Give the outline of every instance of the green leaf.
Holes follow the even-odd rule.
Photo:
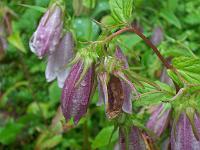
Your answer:
[[[150,93],[144,95],[142,94],[140,98],[138,99],[140,100],[135,100],[134,102],[134,106],[138,107],[142,106],[146,106],[158,104],[162,103],[162,102],[167,100],[172,97],[170,97],[166,94],[162,92],[157,92],[159,93],[155,92],[156,93],[151,92],[153,93],[148,94]]]
[[[90,9],[94,8],[96,4],[96,0],[83,0],[83,6],[87,7],[85,8],[90,8]]]
[[[172,98],[175,93],[174,89],[168,85],[164,83],[157,81],[156,83],[158,86],[157,88],[148,84],[144,83],[142,84],[145,86],[140,89],[139,87],[138,90],[141,94],[141,95],[138,100],[136,100],[133,102],[134,106],[138,107],[142,106],[146,106],[158,104],[164,102],[162,101],[167,101],[171,98]],[[159,87],[160,89],[161,90],[156,89]]]
[[[42,149],[49,149],[54,147],[59,144],[62,140],[62,135],[55,135],[50,138],[44,141],[41,146],[42,146]]]
[[[49,88],[49,97],[51,102],[49,103],[53,104],[57,104],[60,100],[61,94],[61,89],[58,87],[57,82],[54,82],[54,84],[53,82]]]
[[[50,113],[49,108],[50,107],[48,103],[44,103],[40,102],[41,103],[36,102],[32,102],[32,104],[31,102],[27,108],[27,112],[28,114],[43,115],[44,118],[48,118],[51,114],[50,115],[49,111]]]
[[[100,2],[99,0],[95,9],[91,15],[92,15],[92,18],[95,18],[100,16],[103,12],[107,11],[107,13],[110,9],[109,4],[107,0],[101,0]]]
[[[47,9],[39,6],[35,6],[24,4],[20,4],[18,5],[22,6],[33,9],[40,12],[44,13],[48,10]]]
[[[99,31],[99,26],[90,19],[91,18],[85,17],[78,17],[72,21],[72,26],[76,34],[78,40],[83,41],[90,41],[96,39]]]
[[[178,57],[173,59],[172,63],[177,69],[180,74],[184,79],[185,80],[189,83],[192,84],[200,84],[200,60],[199,58],[187,57]],[[179,82],[176,76],[175,78],[175,75],[171,73],[168,74],[175,79],[175,81],[179,83],[180,81]]]
[[[133,0],[110,0],[110,7],[113,18],[119,23],[125,23],[129,22],[132,16],[133,6]]]
[[[175,11],[175,9],[176,9],[178,4],[178,0],[168,0],[168,9],[171,11]]]
[[[11,44],[22,52],[24,53],[28,53],[27,52],[25,48],[20,35],[19,32],[17,32],[13,34],[8,37],[8,40],[10,43]]]
[[[45,132],[44,130],[37,140],[36,144],[35,149],[45,150],[47,149],[51,149],[60,143],[63,139],[61,134],[56,134],[51,131],[47,130]]]
[[[110,127],[106,127],[101,130],[95,138],[93,142],[92,143],[92,148],[94,149],[98,148],[103,147],[109,144],[110,143],[108,143],[110,139],[114,129],[114,126],[108,126]],[[117,138],[117,132],[115,132],[113,136],[115,138],[112,138],[111,142],[115,141]]]
[[[161,18],[162,17],[169,23],[175,26],[180,29],[181,29],[181,24],[179,20],[172,11],[168,10],[169,9],[165,9],[161,12],[160,16],[161,14]]]
[[[8,145],[6,144],[9,144],[15,140],[17,135],[21,132],[21,128],[22,129],[24,125],[22,124],[21,124],[14,122],[10,122],[4,127],[0,127],[0,143]]]

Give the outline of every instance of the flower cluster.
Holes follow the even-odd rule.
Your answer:
[[[145,140],[145,136],[148,133],[143,133],[134,123],[130,125],[126,125],[126,121],[120,122],[119,120],[123,118],[123,116],[129,116],[133,113],[132,102],[136,97],[140,97],[140,95],[127,72],[130,71],[128,62],[120,47],[115,45],[115,50],[112,56],[108,53],[100,57],[97,51],[94,50],[97,46],[95,42],[89,46],[80,48],[75,55],[74,50],[74,40],[71,32],[64,32],[64,10],[59,0],[52,4],[41,19],[37,28],[30,40],[30,50],[40,58],[47,57],[48,62],[45,73],[47,81],[50,82],[57,78],[58,86],[62,88],[61,107],[66,121],[73,119],[74,124],[78,124],[80,120],[87,112],[90,100],[97,86],[98,87],[99,99],[97,105],[105,105],[105,112],[107,119],[116,121],[116,122],[119,127],[119,141],[120,149],[124,150],[127,149],[131,150],[134,149],[142,150],[148,149],[148,144]],[[161,137],[166,128],[172,125],[171,138],[171,149],[178,150],[185,149],[198,149],[200,146],[199,138],[200,140],[200,125],[199,127],[200,120],[198,110],[197,108],[186,104],[182,107],[182,105],[175,117],[172,117],[172,110],[171,103],[164,103],[156,106],[149,119],[146,126],[158,137]],[[158,45],[163,39],[163,33],[161,27],[156,27],[150,41],[140,33],[139,35],[152,46],[154,50],[156,49],[154,45]],[[181,88],[170,101],[179,100],[182,100],[183,91]],[[108,52],[104,42],[100,41],[103,51]],[[171,67],[168,63],[164,61],[160,53],[156,51],[164,62],[166,66]],[[172,83],[172,79],[167,79],[163,76],[162,80]],[[123,31],[128,31],[131,29],[123,29]],[[176,107],[172,109],[176,111]],[[169,123],[173,121],[173,125]]]

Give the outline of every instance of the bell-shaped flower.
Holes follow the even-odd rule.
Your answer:
[[[132,103],[131,99],[132,91],[137,92],[134,86],[125,75],[124,73],[118,70],[114,70],[110,73],[106,72],[100,72],[98,75],[98,82],[99,96],[99,100],[98,105],[105,104],[106,114],[109,119],[112,119],[118,116],[122,111],[131,114],[132,112]],[[115,55],[116,55],[117,60],[121,62],[123,64],[121,68],[126,69],[128,68],[128,63],[120,48],[118,47],[117,47]],[[108,64],[110,63],[105,63]]]
[[[171,149],[174,150],[199,150],[200,148],[200,143],[199,139],[200,135],[200,119],[199,114],[195,113],[193,113],[191,117],[189,114],[189,116],[184,112],[182,112],[177,121],[174,121],[174,127],[172,128],[171,137]]]
[[[168,108],[163,104],[159,105],[154,107],[156,107],[152,113],[147,123],[147,127],[152,131],[158,136],[160,136],[166,128],[169,122],[171,109]]]
[[[67,122],[70,118],[74,118],[74,123],[77,124],[81,118],[87,111],[88,106],[92,91],[93,91],[94,73],[94,63],[96,59],[98,56],[95,51],[94,51],[89,47],[87,48],[81,49],[76,55],[76,57],[69,63],[73,65],[66,80],[65,81],[63,89],[62,94],[61,108]]]
[[[137,127],[133,126],[129,129],[121,127],[120,126],[119,133],[119,138],[120,150],[147,150],[146,145],[144,141],[144,139],[142,135],[142,133]]]
[[[66,79],[69,73],[69,68],[66,68],[66,66],[72,58],[74,54],[73,50],[74,48],[74,43],[73,39],[72,34],[68,32],[69,33],[66,33],[60,41],[60,43],[59,43],[56,51],[48,56],[48,61],[45,73],[47,81],[49,82],[57,78],[58,82],[58,85],[61,89],[64,85],[65,79]]]
[[[87,106],[88,108],[89,101],[93,87],[93,75],[94,71],[93,67],[90,67],[83,76],[82,80],[77,84],[79,81],[82,75],[84,68],[84,64],[80,59],[80,61],[73,65],[69,74],[65,82],[62,93],[62,98],[61,105],[62,111],[65,117],[66,121],[67,121],[71,118],[75,119],[74,120],[74,122],[76,125],[81,118],[87,111]]]
[[[29,43],[30,48],[32,52],[36,54],[39,58],[43,58],[45,55],[53,53],[56,49],[56,47],[60,40],[62,32],[63,26],[63,17],[64,15],[63,10],[60,5],[56,2],[53,4],[52,4],[41,19],[39,24],[36,30],[32,36]]]

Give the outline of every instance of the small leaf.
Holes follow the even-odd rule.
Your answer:
[[[179,20],[172,11],[171,11],[167,9],[166,9],[162,11],[160,15],[167,21],[171,24],[176,26],[177,28],[181,29],[181,24]]]
[[[41,146],[42,146],[43,149],[49,149],[54,147],[59,144],[62,140],[62,135],[55,135],[50,138],[44,141]]]
[[[24,53],[28,53],[27,52],[25,48],[21,38],[19,32],[17,32],[13,34],[8,37],[8,40],[11,44],[22,52]]]
[[[96,4],[96,0],[83,0],[83,4],[86,8],[90,8],[90,9],[94,8]]]
[[[95,139],[92,143],[92,148],[94,149],[98,148],[103,147],[109,144],[109,141],[111,137],[112,133],[114,129],[114,126],[108,126],[110,127],[106,127],[101,130],[95,138]],[[117,138],[117,132],[115,132],[113,136],[115,138],[112,138],[111,142],[115,141]]]
[[[24,4],[20,4],[18,5],[22,6],[33,9],[40,12],[44,13],[48,10],[47,9],[39,6],[35,6]]]
[[[133,0],[110,0],[110,2],[111,12],[114,19],[119,23],[125,23],[129,22],[132,16],[133,6]]]

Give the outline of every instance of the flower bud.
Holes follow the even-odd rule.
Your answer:
[[[31,38],[29,44],[31,51],[37,55],[40,58],[44,57],[46,55],[51,53],[55,51],[56,47],[60,40],[63,26],[63,11],[61,7],[61,6],[56,3],[55,3],[51,5],[51,6],[44,15],[41,19],[39,25]]]
[[[62,98],[61,105],[62,111],[67,121],[71,118],[75,119],[74,120],[74,123],[77,124],[81,117],[86,113],[89,101],[93,86],[93,67],[90,67],[83,76],[83,78],[77,86],[77,83],[79,80],[84,69],[84,64],[80,59],[80,61],[73,65],[69,74],[65,82],[64,87],[62,93]]]
[[[119,138],[120,150],[146,150],[146,146],[141,132],[137,127],[134,126],[129,129],[124,128],[120,127],[119,132]]]
[[[50,55],[48,57],[48,61],[45,73],[47,81],[49,82],[55,79],[56,77],[58,80],[58,84],[61,89],[64,85],[65,79],[66,79],[68,74],[69,74],[69,68],[66,68],[66,66],[72,58],[74,54],[73,51],[74,47],[74,43],[72,38],[72,34],[68,32],[68,33],[64,34],[66,35],[61,39],[56,51]]]
[[[149,119],[147,123],[147,127],[153,131],[157,136],[159,136],[163,133],[167,126],[169,122],[169,120],[171,109],[166,109],[165,111],[165,108],[163,104],[162,104],[158,106],[156,106],[156,107]]]
[[[174,121],[175,126],[172,130],[171,135],[171,149],[174,150],[198,150],[200,147],[200,141],[197,140],[194,134],[194,131],[198,133],[196,133],[199,137],[200,131],[200,120],[199,115],[195,113],[194,116],[194,123],[195,127],[192,127],[191,123],[189,119],[185,113],[182,113],[179,118],[177,122]]]
[[[150,40],[151,40],[151,41],[154,45],[158,45],[163,41],[164,37],[163,36],[163,32],[161,28],[160,27],[156,27],[153,32],[153,34]]]

